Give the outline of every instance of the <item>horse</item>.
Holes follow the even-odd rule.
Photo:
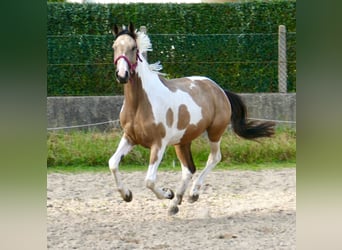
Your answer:
[[[158,72],[162,66],[158,63],[149,65],[142,53],[152,50],[152,45],[147,34],[135,30],[131,22],[128,27],[114,25],[112,31],[114,38],[113,46],[115,74],[117,82],[124,85],[124,100],[120,115],[120,121],[123,131],[123,135],[115,152],[109,160],[109,168],[116,182],[117,188],[123,199],[127,202],[132,201],[132,193],[124,184],[120,176],[119,165],[122,158],[129,153],[135,145],[140,145],[150,150],[149,164],[144,184],[160,199],[171,199],[168,214],[173,215],[180,211],[178,207],[181,203],[186,190],[196,170],[191,151],[191,142],[205,132],[209,140],[210,152],[206,165],[204,169],[193,183],[189,193],[189,202],[196,202],[199,198],[199,192],[206,176],[221,160],[220,141],[230,122],[234,132],[239,136],[251,140],[262,137],[271,137],[274,133],[274,122],[265,122],[247,121],[246,106],[237,94],[223,89],[211,79],[201,76],[195,76],[172,79],[168,79]],[[171,189],[156,186],[157,170],[168,145],[173,145],[182,170],[181,182],[175,194]]]

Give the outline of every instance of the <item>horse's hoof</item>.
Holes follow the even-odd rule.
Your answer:
[[[132,198],[132,192],[129,190],[128,189],[129,193],[127,196],[127,194],[124,196],[123,197],[124,201],[128,202],[132,201],[133,196]]]
[[[199,195],[197,194],[195,195],[189,196],[189,202],[192,203],[196,202],[199,198]]]
[[[168,213],[169,216],[172,216],[178,213],[179,212],[179,208],[177,206],[173,206],[169,208]]]
[[[170,199],[170,200],[174,198],[174,193],[171,189],[167,188],[166,188],[161,189],[165,192],[165,198]]]

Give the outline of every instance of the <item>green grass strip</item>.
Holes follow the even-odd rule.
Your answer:
[[[49,132],[47,135],[47,146],[48,150],[47,161],[48,170],[57,169],[70,169],[70,171],[77,171],[77,169],[88,169],[92,171],[103,168],[108,170],[108,161],[115,151],[122,135],[122,130],[104,133],[98,132],[71,131],[73,132]],[[240,138],[228,130],[222,138],[221,144],[222,162],[216,167],[221,168],[244,168],[243,166],[249,166],[245,168],[263,168],[259,166],[286,165],[296,164],[296,131],[288,128],[278,128],[273,138],[264,138],[257,141],[251,141]],[[123,171],[138,170],[147,170],[149,155],[149,150],[140,146],[136,146],[122,161],[120,167]],[[205,165],[210,150],[207,138],[205,134],[192,142],[192,152],[195,163],[198,169],[202,169]],[[179,169],[180,164],[176,156],[174,148],[171,145],[166,151],[159,169],[166,170]]]

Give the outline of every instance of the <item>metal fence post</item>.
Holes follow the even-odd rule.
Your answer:
[[[139,31],[145,33],[146,34],[147,33],[147,29],[146,26],[140,26]],[[143,55],[147,62],[147,52],[144,52]]]
[[[283,25],[279,25],[278,38],[278,89],[280,93],[286,93],[287,91],[287,67],[286,46],[286,27]]]

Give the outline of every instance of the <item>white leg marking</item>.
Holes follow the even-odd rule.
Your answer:
[[[181,184],[178,189],[177,189],[175,198],[170,201],[169,214],[176,214],[178,211],[178,205],[180,205],[182,201],[183,197],[184,194],[192,177],[193,174],[191,173],[187,167],[182,164],[181,163],[182,171],[182,177]]]
[[[211,149],[211,153],[209,155],[208,160],[204,169],[198,177],[194,182],[190,191],[190,199],[191,197],[194,202],[198,199],[199,194],[199,190],[202,185],[205,178],[208,173],[221,161],[220,142],[220,141],[216,143],[210,142]]]
[[[163,156],[166,146],[167,145],[162,145],[160,149],[157,149],[157,147],[153,148],[152,146],[150,155],[151,154],[150,158],[152,159],[156,157],[157,157],[156,161],[153,162],[152,163],[150,159],[150,164],[148,168],[147,174],[145,180],[146,186],[154,192],[158,199],[172,199],[174,195],[171,189],[159,188],[155,186],[156,181],[157,177],[157,172],[158,168]]]
[[[129,189],[125,188],[121,180],[121,178],[119,172],[119,164],[122,158],[123,157],[130,152],[130,151],[133,147],[127,140],[124,136],[123,136],[120,141],[119,145],[116,151],[109,161],[109,167],[112,174],[116,182],[117,187],[122,197],[126,200],[131,195]]]

